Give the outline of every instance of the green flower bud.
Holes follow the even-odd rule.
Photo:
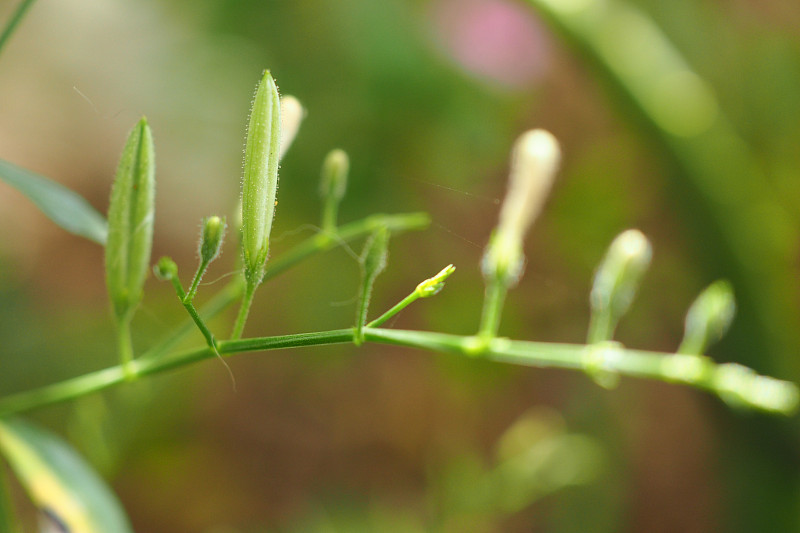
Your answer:
[[[207,264],[213,261],[219,256],[227,227],[225,217],[213,216],[203,218],[202,227],[202,234],[199,249],[200,258],[202,263]]]
[[[323,199],[333,198],[338,202],[344,197],[346,189],[349,169],[349,159],[347,153],[340,149],[334,149],[328,153],[323,163],[320,186],[320,193]]]
[[[175,262],[169,257],[163,256],[153,268],[154,273],[157,279],[161,281],[170,281],[178,276],[178,268]]]
[[[278,179],[279,148],[281,133],[280,102],[277,87],[270,73],[266,71],[257,89],[251,110],[245,150],[244,171],[242,190],[242,240],[245,274],[250,283],[258,284],[262,280],[269,249],[269,237],[275,210]]]
[[[614,322],[626,312],[632,302],[641,279],[649,266],[652,255],[651,245],[645,236],[638,230],[627,230],[619,235],[611,244],[608,251],[595,276],[590,298],[592,311],[596,313],[609,313]]]
[[[130,133],[122,153],[112,190],[108,214],[108,237],[106,245],[105,261],[107,286],[114,311],[118,319],[129,316],[141,300],[143,287],[150,259],[154,218],[155,160],[152,135],[146,119],[142,118]]]
[[[684,353],[701,354],[712,344],[718,341],[724,336],[733,320],[736,307],[732,288],[728,282],[720,280],[713,283],[700,294],[691,306],[686,316],[684,338],[678,351]]]
[[[329,232],[334,232],[336,227],[339,204],[344,196],[346,190],[349,167],[349,160],[347,154],[338,148],[328,153],[324,161],[321,174],[320,191],[323,202],[322,229]]]
[[[524,263],[523,242],[525,235],[540,212],[549,191],[560,161],[561,153],[557,140],[546,130],[537,129],[526,132],[518,139],[513,148],[508,191],[501,210],[499,223],[492,236],[482,261],[482,270],[485,278],[500,278],[506,286],[515,285],[522,273]]]

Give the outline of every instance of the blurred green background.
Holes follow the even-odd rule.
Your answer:
[[[591,276],[607,245],[619,231],[636,226],[651,238],[655,250],[652,268],[617,338],[630,347],[671,351],[680,342],[684,312],[697,293],[716,277],[729,277],[739,294],[740,314],[728,338],[711,352],[717,360],[738,361],[780,378],[800,381],[797,223],[800,207],[800,8],[794,0],[639,0],[624,2],[660,29],[717,98],[717,131],[676,137],[658,129],[579,37],[543,6],[559,2],[497,0],[137,1],[38,1],[0,56],[0,156],[76,189],[104,213],[117,158],[128,129],[144,114],[154,130],[158,162],[155,256],[173,255],[186,277],[194,267],[199,220],[212,213],[232,215],[239,192],[241,153],[249,101],[263,68],[270,68],[283,94],[297,95],[309,113],[283,164],[272,252],[276,256],[312,232],[320,214],[317,185],[322,158],[332,147],[344,148],[351,156],[351,181],[340,215],[342,223],[376,212],[428,211],[434,220],[430,230],[393,238],[388,268],[374,288],[373,315],[390,306],[450,262],[459,267],[443,292],[404,311],[391,326],[471,334],[477,327],[483,290],[478,264],[504,194],[509,148],[518,134],[531,127],[549,128],[562,142],[565,162],[547,207],[527,241],[527,274],[508,299],[500,334],[523,339],[582,342],[586,333]],[[603,391],[581,374],[510,367],[371,344],[240,355],[229,360],[236,384],[216,360],[32,415],[68,438],[112,483],[139,532],[345,531],[740,532],[800,530],[800,430],[796,417],[786,420],[732,411],[708,396],[678,387],[624,379],[616,392]],[[0,182],[0,394],[23,390],[115,363],[114,334],[106,300],[101,248],[60,231],[15,191]],[[303,264],[261,288],[245,334],[267,335],[347,327],[352,323],[359,269],[351,255],[338,249]],[[144,349],[184,318],[170,287],[151,279],[134,327],[136,348]],[[645,66],[656,51],[633,40],[641,18],[621,17],[612,50],[638,53]],[[206,281],[233,273],[236,253],[231,241]],[[0,20],[6,20],[18,2],[0,1]],[[226,332],[233,318],[226,314],[211,328]],[[200,303],[222,284],[201,286]],[[577,11],[591,0],[560,3]]]

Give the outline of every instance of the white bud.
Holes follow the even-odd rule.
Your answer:
[[[297,98],[289,95],[280,98],[281,128],[281,135],[280,144],[279,157],[281,160],[288,150],[297,134],[301,123],[305,116],[305,110],[302,106]]]

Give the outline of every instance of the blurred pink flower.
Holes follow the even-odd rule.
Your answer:
[[[518,3],[507,0],[439,0],[434,9],[433,16],[438,40],[457,63],[470,73],[489,78],[508,86],[518,87],[532,84],[542,77],[549,63],[549,46],[545,33],[531,11]]]

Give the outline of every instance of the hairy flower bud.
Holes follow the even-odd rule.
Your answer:
[[[121,156],[112,190],[108,213],[108,237],[106,245],[105,261],[107,286],[114,311],[118,318],[129,316],[141,300],[143,287],[149,264],[151,251],[154,215],[155,171],[155,159],[152,134],[146,120],[142,118],[130,133]]]
[[[275,209],[278,180],[278,165],[280,153],[281,122],[279,97],[277,87],[269,71],[266,71],[257,89],[251,110],[246,142],[242,194],[242,240],[245,275],[251,283],[258,284],[262,279],[269,248],[269,238]]]
[[[199,248],[200,257],[202,262],[207,264],[212,262],[219,256],[223,242],[225,233],[227,227],[225,217],[213,216],[203,218],[202,227],[202,233]]]

